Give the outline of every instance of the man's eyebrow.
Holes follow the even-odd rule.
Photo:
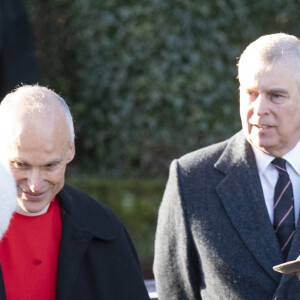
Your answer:
[[[17,158],[12,158],[11,160],[10,158],[10,163],[21,163],[25,166],[29,166],[31,164],[25,160]],[[42,165],[45,166],[52,164],[58,164],[62,162],[63,160],[64,159],[59,158],[57,159],[56,159],[49,161]]]
[[[289,94],[289,92],[285,89],[277,88],[273,88],[268,90],[267,91],[268,94],[275,93],[276,93],[288,96]]]
[[[259,89],[255,86],[249,86],[243,85],[245,86],[240,85],[238,88],[239,90],[250,91],[256,91]]]
[[[21,163],[25,165],[29,163],[25,160],[18,158],[12,158],[8,161],[12,162],[16,162]]]
[[[51,161],[50,161],[45,164],[45,165],[54,164],[58,164],[62,162],[64,160],[62,159],[56,159]]]

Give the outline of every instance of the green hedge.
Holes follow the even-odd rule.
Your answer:
[[[240,129],[238,110],[238,84],[236,80],[236,59],[247,44],[263,34],[282,31],[299,35],[299,5],[297,1],[262,0],[258,1],[246,0],[141,0],[137,1],[107,0],[96,1],[88,0],[25,0],[36,37],[36,50],[42,83],[60,92],[70,105],[76,121],[78,159],[73,164],[73,173],[95,173],[104,176],[165,176],[171,159],[184,153],[226,138]]]
[[[153,242],[158,208],[162,195],[170,161],[187,152],[227,138],[240,128],[238,108],[238,83],[236,79],[236,60],[246,45],[261,35],[280,31],[300,36],[299,27],[300,11],[298,1],[264,0],[141,0],[137,1],[107,0],[23,0],[27,7],[35,37],[36,52],[41,78],[41,84],[47,85],[63,95],[69,104],[74,116],[77,135],[76,156],[69,169],[69,174],[74,176],[96,174],[94,178],[67,179],[73,184],[113,208],[128,229],[138,250],[144,269],[149,269],[153,256]],[[110,180],[98,179],[103,177],[136,178],[131,180]],[[143,177],[165,178],[157,181],[139,179]]]
[[[94,178],[70,178],[68,177],[66,181],[74,186],[86,192],[93,197],[112,208],[119,217],[127,229],[136,247],[145,276],[151,276],[154,250],[154,239],[156,228],[158,208],[162,198],[165,182],[160,180],[130,180],[111,180],[93,177]]]

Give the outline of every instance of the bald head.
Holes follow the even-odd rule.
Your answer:
[[[46,209],[53,198],[57,195],[64,185],[64,178],[66,165],[72,160],[75,154],[74,133],[72,119],[69,109],[64,100],[52,91],[44,87],[36,86],[23,86],[12,93],[6,96],[0,106],[0,126],[1,158],[7,163],[11,170],[17,183],[17,200],[21,209],[27,213],[40,213]]]
[[[36,85],[31,86],[27,85],[19,88],[6,96],[1,103],[0,108],[0,132],[5,133],[15,118],[22,118],[26,124],[33,124],[43,120],[45,121],[40,124],[45,127],[47,122],[54,122],[59,116],[62,122],[65,122],[68,130],[68,140],[70,145],[73,145],[75,136],[74,131],[73,120],[68,106],[63,98],[48,88]]]

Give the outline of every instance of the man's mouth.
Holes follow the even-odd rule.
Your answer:
[[[274,127],[272,125],[260,124],[251,124],[252,126],[257,128],[260,129],[268,129]]]
[[[43,199],[43,197],[45,193],[43,192],[44,193],[38,192],[40,193],[34,193],[30,191],[22,190],[22,194],[29,200],[40,200],[42,197]]]

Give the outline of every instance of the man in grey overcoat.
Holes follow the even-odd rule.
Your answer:
[[[159,212],[155,246],[154,272],[160,300],[231,299],[260,299],[300,299],[300,283],[296,276],[281,274],[273,270],[273,266],[295,259],[299,256],[300,242],[300,229],[298,221],[300,198],[300,40],[294,36],[279,33],[260,37],[246,48],[239,60],[238,71],[240,86],[240,113],[243,130],[225,141],[188,154],[172,162],[168,181]]]

